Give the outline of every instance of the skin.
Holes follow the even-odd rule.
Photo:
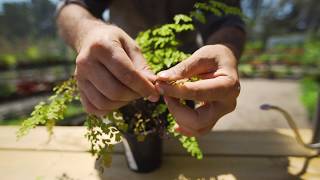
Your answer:
[[[237,28],[229,27],[220,28],[220,29],[209,37],[206,43],[207,45],[194,52],[191,57],[168,70],[161,72],[157,75],[157,82],[156,86],[158,90],[164,97],[169,110],[175,118],[179,127],[175,130],[187,136],[200,136],[209,133],[219,119],[223,116],[235,110],[240,90],[239,76],[237,70],[238,59],[240,58],[245,42],[246,37],[245,32]],[[195,82],[187,82],[181,85],[173,85],[165,82],[193,77],[195,76],[201,79]],[[202,106],[192,109],[180,103],[179,99],[199,101],[202,102]]]
[[[159,95],[153,83],[157,77],[149,71],[147,64],[138,47],[134,40],[122,30],[115,26],[106,24],[95,18],[86,10],[80,6],[71,4],[62,9],[58,17],[57,21],[60,33],[70,46],[72,46],[77,52],[75,75],[80,93],[81,101],[87,113],[98,115],[104,115],[113,110],[121,107],[138,98],[145,97],[154,102],[158,100]]]
[[[169,110],[175,118],[179,126],[176,130],[187,136],[199,136],[208,133],[220,118],[226,114],[232,112],[236,106],[236,101],[240,91],[240,85],[237,70],[237,61],[241,54],[245,40],[245,33],[241,30],[237,28],[227,27],[221,28],[210,36],[206,43],[207,45],[194,52],[191,57],[171,68],[156,75],[152,74],[149,70],[147,64],[134,40],[127,35],[124,31],[113,25],[106,24],[95,18],[86,10],[80,6],[71,4],[63,8],[58,17],[57,21],[60,33],[70,46],[72,46],[78,53],[76,64],[75,76],[78,84],[82,103],[87,112],[96,115],[103,115],[109,112],[127,104],[131,101],[143,97],[147,97],[150,101],[155,102],[159,99],[159,94],[163,95]],[[195,76],[200,77],[199,81],[175,85],[167,82],[189,78]],[[192,100],[203,103],[194,109],[188,107],[180,103],[179,99]]]
[[[162,72],[158,74],[158,81],[156,85],[159,91],[164,97],[169,110],[175,118],[179,126],[178,131],[188,136],[199,136],[208,133],[219,119],[224,115],[233,111],[236,106],[236,100],[240,92],[240,87],[237,69],[237,65],[235,57],[230,49],[223,45],[208,45],[201,48],[197,51],[189,58],[170,69]],[[188,82],[178,85],[172,85],[166,82],[170,81],[193,77],[196,76],[201,79],[195,82]],[[180,103],[179,99],[192,100],[202,102],[203,105],[193,109]]]

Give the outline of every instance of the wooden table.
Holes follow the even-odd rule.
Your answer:
[[[299,179],[320,179],[320,158],[314,157],[317,152],[308,150],[296,143],[293,138],[290,130],[281,129],[273,131],[215,131],[199,140],[202,148],[205,155],[203,160],[197,160],[189,156],[176,140],[166,140],[164,144],[164,152],[163,165],[158,171],[148,174],[137,174],[128,170],[123,154],[123,150],[121,145],[117,146],[114,153],[112,167],[108,169],[107,168],[101,176],[94,168],[95,159],[88,151],[89,145],[84,136],[86,129],[83,127],[56,127],[54,131],[55,133],[51,141],[47,143],[48,137],[45,128],[37,128],[29,135],[17,142],[15,135],[16,127],[0,127],[0,180],[16,180],[57,179],[69,180],[73,179],[86,180],[94,179],[138,180],[188,179],[186,178],[196,179],[198,178],[211,179],[268,180]],[[301,131],[306,140],[310,140],[312,132],[308,128]],[[306,159],[310,159],[307,166],[303,169]]]

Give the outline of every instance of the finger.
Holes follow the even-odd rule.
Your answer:
[[[198,111],[201,111],[201,107],[200,109],[196,109],[196,111],[200,114],[199,119],[202,119],[206,125],[205,127],[197,129],[195,129],[192,131],[191,131],[187,128],[183,126],[181,126],[177,128],[180,133],[186,136],[192,137],[191,136],[197,137],[205,135],[209,133],[212,129],[216,123],[222,116],[223,113],[218,111],[217,113],[217,109],[220,107],[216,107],[212,106],[209,108],[213,108],[216,109],[216,113],[209,112],[214,110],[212,110],[207,109],[208,106],[206,107],[204,107],[204,113]]]
[[[205,73],[197,75],[198,78],[203,79],[209,79],[216,78],[217,77],[215,73],[213,72],[209,73]]]
[[[157,74],[157,80],[164,81],[170,81],[182,79],[187,78],[201,74],[214,71],[218,68],[214,60],[210,58],[206,58],[201,56],[198,51],[191,56],[187,59],[181,62],[175,66],[167,70],[161,72]]]
[[[211,125],[213,126],[209,126],[206,128],[202,129],[198,131],[199,136],[203,136],[210,133],[212,130],[215,124]]]
[[[143,71],[145,70],[149,70],[146,59],[144,57],[139,47],[136,42],[127,35],[125,40],[122,40],[123,47],[125,51],[129,57],[132,61],[135,68]]]
[[[87,76],[88,76],[88,80],[90,80],[95,87],[106,97],[113,101],[131,101],[140,97],[137,93],[125,86],[114,77],[102,64],[98,63],[93,63],[92,66],[93,72],[89,72]]]
[[[209,133],[218,120],[224,115],[230,112],[234,109],[235,105],[231,103],[227,103],[228,105],[221,103],[216,102],[206,103],[207,104],[193,110],[181,104],[178,100],[173,98],[165,97],[166,103],[171,114],[175,117],[176,121],[179,126],[178,131],[187,136],[200,136]]]
[[[211,131],[213,127],[211,126],[205,128],[204,129],[198,130],[192,132],[188,130],[183,127],[178,127],[176,131],[185,136],[192,137],[199,137],[207,134]]]
[[[132,44],[130,48],[125,49],[125,50],[128,54],[130,58],[133,62],[133,64],[135,67],[135,68],[139,70],[139,72],[151,82],[152,82],[153,85],[157,79],[157,76],[150,70],[148,65],[147,64],[146,60],[143,56],[140,50],[137,45],[133,44]]]
[[[234,98],[238,96],[239,92],[239,82],[230,78],[227,76],[220,76],[213,79],[209,79],[201,80],[194,82],[186,82],[182,84],[173,85],[165,82],[157,82],[156,86],[159,92],[164,95],[181,99],[189,100],[202,101],[223,101],[227,98]]]
[[[207,124],[204,124],[202,120],[197,117],[199,116],[198,112],[192,109],[191,108],[180,103],[178,99],[173,98],[165,96],[164,98],[170,112],[174,117],[179,127],[183,127],[184,129],[189,130],[187,131],[193,135],[195,135],[197,134],[197,130],[207,127]]]
[[[140,73],[135,68],[131,60],[127,55],[125,51],[120,47],[113,47],[113,51],[111,55],[108,51],[107,53],[103,48],[98,48],[94,50],[98,51],[95,53],[100,62],[122,83],[143,97],[158,96],[158,94],[156,90],[152,83]],[[106,59],[106,57],[110,57],[113,59]]]
[[[189,130],[188,128],[183,126],[179,126],[179,127],[175,129],[175,131],[185,136],[190,137],[197,137],[198,135],[198,133],[197,132],[193,130]]]
[[[153,83],[156,81],[156,76],[150,69],[145,58],[142,53],[141,50],[135,41],[126,34],[126,40],[122,42],[124,49],[132,61],[135,68],[139,70],[140,73]]]
[[[109,113],[110,112],[98,110],[95,106],[91,104],[91,103],[83,92],[80,91],[80,100],[84,108],[84,109],[87,113],[92,114],[99,116],[103,116]]]
[[[223,102],[212,102],[206,103],[206,104],[195,109],[199,115],[199,119],[203,119],[201,120],[208,125],[204,128],[198,129],[198,133],[200,134],[204,134],[210,132],[210,131],[214,126],[220,118],[229,113],[233,111],[236,107],[236,99],[230,99],[230,100]]]
[[[112,110],[117,109],[127,104],[129,102],[123,101],[112,101],[99,92],[89,81],[85,80],[80,80],[82,81],[77,81],[78,86],[81,92],[82,92],[85,94],[89,101],[96,109],[104,111],[103,110],[109,111]]]

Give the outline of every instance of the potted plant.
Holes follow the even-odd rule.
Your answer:
[[[194,157],[201,160],[203,156],[195,137],[187,137],[175,131],[176,122],[173,117],[168,111],[166,106],[162,99],[156,103],[152,103],[143,99],[139,99],[130,103],[130,104],[111,113],[103,117],[99,117],[92,115],[88,115],[86,123],[88,130],[86,136],[91,143],[91,150],[94,155],[98,155],[103,165],[108,166],[111,162],[111,153],[114,145],[122,141],[124,142],[129,167],[134,171],[143,172],[149,172],[159,167],[161,163],[161,137],[171,134],[179,140],[184,148]],[[178,50],[180,43],[176,35],[183,32],[195,30],[194,20],[204,23],[206,22],[204,13],[213,13],[217,15],[228,14],[233,14],[240,15],[241,11],[237,8],[227,6],[223,3],[217,2],[213,0],[208,0],[206,3],[195,3],[195,10],[188,15],[179,14],[174,17],[173,23],[167,24],[144,31],[139,34],[136,40],[152,71],[156,73],[169,68],[185,59],[190,55]],[[36,106],[30,117],[24,121],[18,132],[18,138],[28,133],[30,129],[42,124],[46,125],[50,134],[52,134],[52,130],[55,123],[64,118],[64,113],[71,102],[79,99],[78,97],[76,81],[72,78],[53,89],[55,94],[50,97],[48,102],[42,102]],[[192,107],[193,102],[185,102]],[[195,77],[186,81],[196,80]],[[177,84],[184,82],[169,82]]]

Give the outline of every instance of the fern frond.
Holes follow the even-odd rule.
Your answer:
[[[17,132],[17,137],[20,138],[28,133],[32,129],[39,125],[46,125],[48,130],[51,135],[52,133],[52,129],[56,122],[60,120],[64,119],[64,115],[69,104],[78,97],[77,92],[76,83],[74,78],[70,78],[70,79],[55,87],[54,90],[54,94],[49,98],[48,102],[41,102],[37,105],[35,107],[31,115],[28,119],[24,120]]]

